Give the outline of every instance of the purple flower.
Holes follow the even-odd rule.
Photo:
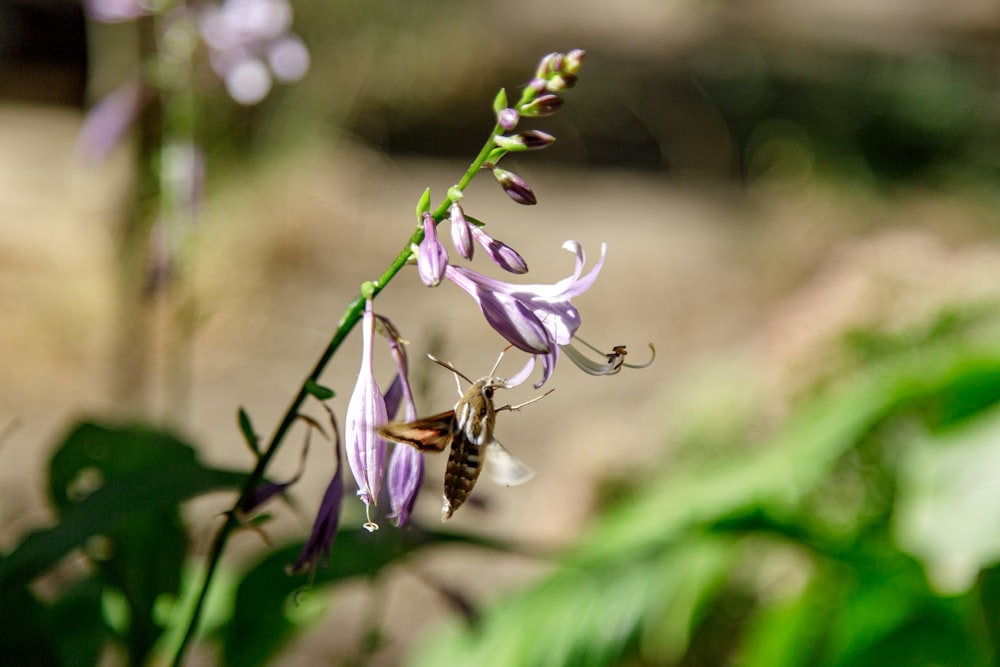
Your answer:
[[[300,572],[308,569],[312,569],[319,563],[326,567],[328,562],[339,521],[341,499],[343,495],[343,481],[341,473],[341,459],[339,447],[335,447],[337,463],[337,469],[325,493],[307,542],[297,560],[290,568],[291,572]]]
[[[138,0],[85,0],[84,7],[87,15],[94,20],[106,23],[115,23],[131,21],[141,16],[149,15],[150,11]]]
[[[419,274],[425,285],[433,287],[439,284],[444,274],[445,269],[448,265],[448,257],[447,252],[437,235],[435,220],[429,212],[423,212],[423,220],[424,238],[419,245],[417,252],[417,265]]]
[[[87,113],[77,140],[77,147],[84,158],[90,162],[97,162],[103,160],[126,132],[139,115],[143,108],[154,96],[152,91],[141,83],[136,77],[128,80],[103,98]]]
[[[202,39],[208,48],[211,67],[222,80],[230,97],[240,104],[253,105],[263,100],[269,93],[275,80],[284,83],[292,83],[304,77],[310,66],[309,50],[298,36],[291,32],[293,10],[288,0],[223,0],[201,4],[199,16],[199,28]]]
[[[511,273],[518,274],[525,274],[528,270],[527,264],[516,250],[504,243],[490,236],[482,227],[472,226],[470,231],[475,240],[480,243],[493,261],[501,268]]]
[[[381,487],[386,454],[386,443],[375,433],[375,428],[388,422],[385,403],[373,375],[372,352],[375,324],[371,300],[367,300],[362,324],[363,346],[362,362],[357,383],[347,408],[345,430],[348,461],[358,487],[358,495],[366,505],[369,519],[366,525],[371,531],[378,528],[370,519],[371,505],[376,504]]]
[[[415,449],[406,445],[396,444],[389,462],[388,475],[388,490],[392,511],[390,515],[397,527],[401,527],[407,523],[422,483],[424,471],[424,462],[423,455]],[[393,358],[397,368],[397,374],[385,397],[387,415],[393,418],[401,402],[405,407],[405,421],[410,422],[417,419],[416,407],[408,380],[408,364],[402,340],[394,326],[385,318],[379,317],[382,328],[388,339]]]
[[[388,485],[392,512],[390,516],[394,521],[397,527],[402,527],[407,523],[422,483],[424,471],[424,462],[423,455],[413,447],[397,443],[394,447],[388,470]],[[415,412],[413,417],[407,420],[415,419]]]
[[[455,201],[449,209],[451,225],[451,235],[453,244],[461,256],[469,261],[473,258],[474,248],[472,241],[472,227],[464,215],[464,213],[459,203]]]
[[[600,273],[606,253],[606,244],[602,244],[601,258],[586,275],[581,275],[586,261],[585,253],[577,241],[568,241],[562,246],[576,255],[575,269],[571,276],[552,284],[518,285],[493,279],[464,267],[448,266],[445,275],[475,299],[489,324],[509,342],[523,351],[542,357],[543,378],[536,387],[545,383],[551,376],[558,358],[559,346],[569,344],[581,324],[579,313],[572,304],[572,299],[589,289]]]

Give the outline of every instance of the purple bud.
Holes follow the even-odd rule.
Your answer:
[[[556,95],[549,93],[538,97],[522,107],[520,112],[523,117],[541,117],[550,115],[556,112],[564,103],[563,99]]]
[[[500,110],[497,114],[497,121],[502,128],[507,131],[513,130],[517,126],[519,119],[519,114],[517,110],[508,107]]]
[[[586,56],[586,52],[581,49],[573,49],[566,54],[564,59],[562,71],[565,73],[576,75],[581,68]]]
[[[545,148],[555,142],[554,136],[544,132],[536,130],[529,130],[516,135],[527,150],[537,150]]]
[[[520,204],[525,205],[535,205],[537,201],[536,197],[531,189],[522,178],[510,171],[497,167],[492,170],[494,176],[505,192],[511,199]]]
[[[438,285],[444,275],[444,271],[448,264],[447,252],[437,236],[435,220],[429,212],[423,212],[423,220],[424,238],[418,247],[417,256],[418,273],[425,285],[433,287]]]
[[[472,242],[472,238],[471,225],[465,217],[461,206],[456,202],[451,205],[449,210],[451,223],[451,234],[453,244],[461,256],[467,260],[472,260],[474,253],[474,246]]]
[[[542,57],[536,69],[536,78],[542,79],[546,79],[554,72],[560,71],[562,66],[563,54],[556,52],[552,52]]]
[[[471,230],[473,236],[483,247],[491,259],[501,268],[511,273],[518,274],[523,274],[528,272],[527,264],[517,251],[506,244],[492,237],[480,227],[474,226]]]
[[[556,73],[548,81],[546,85],[546,90],[550,92],[559,92],[571,88],[575,85],[578,78],[576,75],[567,73]]]

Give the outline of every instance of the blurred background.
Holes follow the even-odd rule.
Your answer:
[[[258,104],[239,104],[240,88],[208,67],[185,68],[184,131],[199,151],[176,178],[198,180],[197,213],[179,239],[130,223],[150,203],[144,180],[150,128],[137,122],[117,141],[95,149],[84,130],[98,103],[141,72],[152,41],[205,60],[186,33],[154,35],[126,11],[130,3],[0,0],[0,551],[10,553],[29,530],[52,520],[46,480],[50,457],[75,419],[142,420],[181,432],[212,465],[248,469],[252,464],[235,423],[236,409],[245,406],[261,433],[269,435],[363,280],[376,279],[412,231],[415,200],[429,186],[436,203],[459,178],[494,124],[491,102],[501,86],[514,97],[545,52],[583,48],[587,61],[560,114],[530,123],[559,139],[546,151],[504,160],[535,189],[538,206],[516,207],[491,180],[476,179],[464,207],[528,260],[531,282],[558,281],[573,269],[561,242],[579,239],[593,264],[603,241],[610,246],[599,282],[578,300],[582,337],[604,349],[625,343],[638,363],[655,343],[657,360],[649,369],[593,379],[564,363],[551,382],[556,392],[519,413],[501,415],[497,435],[539,473],[531,484],[512,490],[480,485],[481,506],[465,507],[448,527],[507,542],[509,550],[437,546],[316,598],[294,637],[267,657],[275,664],[370,664],[875,665],[986,665],[996,659],[1000,495],[993,488],[1000,471],[1000,338],[996,337],[1000,272],[1000,5],[984,0],[664,2],[295,1],[290,29],[308,50],[305,70],[285,83],[278,68]],[[489,370],[501,343],[466,296],[446,283],[431,293],[406,269],[376,302],[408,341],[423,414],[447,409],[455,401],[452,378],[422,358],[431,351],[475,378]],[[313,443],[304,475],[265,529],[273,545],[303,540],[334,466],[328,444]],[[202,556],[231,497],[216,493],[185,506],[194,558]],[[356,376],[360,341],[353,335],[323,377],[341,417]],[[249,531],[232,539],[228,574],[233,581],[272,549]],[[443,461],[433,460],[415,515],[435,524]],[[302,433],[295,433],[271,469],[276,480],[296,474]],[[88,570],[81,555],[38,595]],[[221,650],[206,641],[191,664],[221,663]],[[465,631],[455,605],[476,607],[477,631]],[[360,524],[360,504],[345,500],[344,527]],[[382,354],[376,369],[388,380],[392,363]],[[164,283],[183,285],[182,299],[173,301]],[[509,401],[532,397],[524,386]]]

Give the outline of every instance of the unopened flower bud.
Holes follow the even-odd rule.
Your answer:
[[[581,68],[586,56],[586,52],[581,49],[573,49],[566,54],[563,63],[562,72],[576,75]]]
[[[507,107],[509,108],[504,108],[497,112],[497,122],[504,130],[508,131],[512,130],[517,126],[519,119],[519,114],[517,110]]]
[[[494,176],[505,192],[511,199],[520,204],[525,205],[535,205],[537,200],[532,190],[522,178],[510,171],[497,167],[492,170]]]
[[[578,79],[576,75],[568,73],[556,73],[547,81],[546,90],[550,92],[559,92],[573,87]]]
[[[468,260],[473,259],[474,249],[472,237],[471,225],[465,217],[461,207],[457,202],[452,204],[449,210],[451,223],[451,234],[453,244],[461,256]]]
[[[506,244],[492,237],[480,227],[474,225],[471,229],[471,234],[483,247],[493,262],[506,271],[516,274],[523,274],[528,272],[527,264],[518,252]]]
[[[556,52],[552,52],[542,57],[536,70],[536,78],[547,79],[552,72],[556,72],[560,70],[563,58],[563,54]],[[554,66],[556,64],[560,65],[558,67]]]
[[[538,97],[522,107],[521,106],[520,115],[526,117],[541,117],[550,115],[556,112],[563,104],[563,99],[554,94],[548,93]]]
[[[555,141],[555,137],[546,133],[535,130],[531,130],[512,136],[496,136],[493,141],[500,147],[511,152],[542,149],[550,145]]]
[[[417,262],[418,272],[425,285],[432,287],[438,285],[443,277],[445,268],[448,263],[447,253],[437,236],[435,220],[429,212],[424,212],[423,219],[424,238],[417,248]]]

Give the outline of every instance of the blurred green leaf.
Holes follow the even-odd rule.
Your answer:
[[[243,407],[240,407],[238,411],[238,424],[245,441],[254,454],[260,454],[259,441],[259,437],[256,433],[249,415]]]
[[[1000,432],[1000,409],[995,408],[942,433],[932,433],[909,443],[899,466],[897,501],[894,516],[894,532],[901,547],[924,562],[929,577],[940,590],[949,594],[966,592],[974,585],[979,572],[1000,559],[1000,535],[995,528],[1000,522]]]
[[[808,546],[814,559],[866,581],[862,588],[845,590],[845,580],[833,581],[840,597],[813,614],[814,598],[801,603],[814,621],[826,617],[832,636],[819,636],[806,620],[769,648],[758,636],[749,654],[761,664],[850,664],[849,655],[863,660],[924,623],[924,618],[937,618],[942,610],[925,606],[938,600],[927,589],[917,564],[887,543],[885,521],[872,523],[873,534],[834,536],[806,529],[812,517],[805,502],[846,456],[890,416],[912,413],[945,400],[972,377],[1000,377],[1000,348],[977,348],[947,340],[894,356],[855,375],[830,392],[802,406],[770,441],[746,450],[747,454],[688,469],[672,468],[630,499],[604,513],[580,544],[568,553],[560,569],[546,580],[500,602],[486,614],[477,633],[454,626],[415,656],[412,664],[539,665],[598,664],[623,652],[639,629],[656,617],[656,603],[671,600],[670,578],[644,568],[646,564],[672,558],[709,540],[712,533],[764,531],[790,543]],[[587,611],[591,597],[609,611],[602,621],[617,628],[611,637]],[[806,648],[801,660],[768,663],[766,658],[786,647]],[[978,411],[991,404],[987,387],[973,403]],[[637,595],[630,576],[641,571],[645,588]],[[739,541],[711,541],[738,552]],[[703,601],[713,587],[706,584],[694,597]],[[824,662],[811,662],[812,654],[829,658]],[[938,639],[955,639],[948,629]],[[797,607],[785,604],[787,616]],[[719,554],[722,563],[732,556]],[[980,655],[975,646],[968,655]],[[618,626],[611,619],[624,619]]]
[[[34,667],[61,667],[63,663],[57,647],[57,628],[49,609],[43,604],[26,588],[0,589],[0,609],[4,610],[3,621],[0,625],[0,665],[30,665]]]
[[[363,529],[342,530],[338,533],[329,565],[317,569],[310,585],[306,578],[288,574],[288,567],[295,562],[303,546],[298,544],[273,551],[249,570],[238,586],[232,619],[222,630],[225,664],[229,667],[250,667],[265,664],[299,629],[289,610],[298,604],[296,597],[307,592],[309,588],[334,583],[357,576],[375,576],[383,569],[415,551],[429,546],[449,544],[465,544],[496,549],[507,549],[502,543],[466,535],[411,529],[370,533]]]
[[[101,584],[96,577],[89,577],[76,583],[68,590],[51,607],[52,625],[57,631],[50,634],[47,640],[54,643],[54,648],[59,654],[61,667],[88,667],[99,663],[105,642],[109,634],[101,613]]]
[[[168,508],[198,495],[212,491],[236,489],[249,478],[245,473],[205,467],[196,461],[192,449],[175,438],[141,427],[121,429],[82,423],[72,431],[53,459],[51,485],[54,501],[61,511],[60,521],[54,526],[33,531],[0,563],[0,591],[23,586],[91,537],[109,532],[127,518],[146,512]],[[75,493],[82,498],[77,503],[69,500]]]

